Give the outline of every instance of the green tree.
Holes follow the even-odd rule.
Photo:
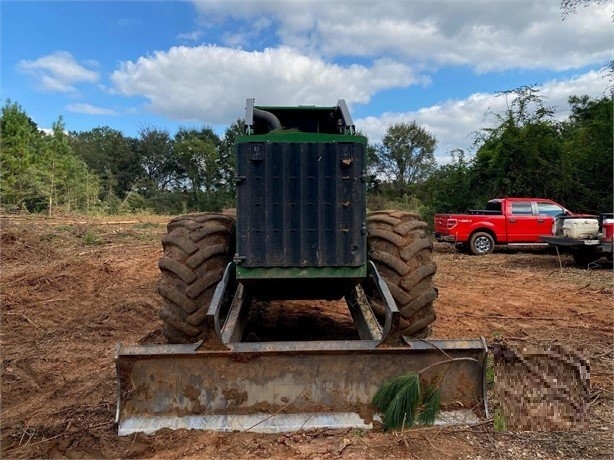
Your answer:
[[[245,124],[242,119],[238,119],[226,129],[220,145],[220,153],[219,158],[220,164],[221,188],[234,197],[235,191],[234,174],[235,176],[235,150],[237,137],[241,136],[245,134]]]
[[[545,106],[543,98],[534,87],[523,87],[519,89],[498,93],[505,98],[514,97],[503,114],[493,114],[500,123],[494,127],[483,129],[475,142],[478,147],[472,170],[473,187],[482,191],[482,200],[499,196],[538,196],[551,195],[552,185],[560,175],[558,167],[561,148],[561,139],[558,126],[552,119],[553,110]]]
[[[377,160],[375,164],[375,171],[378,176],[382,176],[392,183],[396,193],[407,193],[411,185],[417,184],[425,180],[435,167],[434,152],[437,142],[436,138],[424,128],[420,126],[415,121],[410,123],[400,123],[389,126],[381,144],[377,148]]]
[[[176,158],[178,168],[176,172],[175,181],[180,185],[188,181],[191,188],[194,192],[202,190],[208,193],[215,190],[220,181],[219,170],[219,148],[220,140],[209,126],[198,131],[194,129],[189,130],[182,128],[175,135],[173,146],[173,153]]]
[[[41,211],[46,210],[50,213],[59,206],[68,211],[87,211],[96,204],[99,184],[97,176],[89,171],[86,164],[75,156],[69,144],[62,116],[53,125],[52,133],[47,135],[41,132],[18,104],[7,101],[3,108],[0,122],[2,151],[0,188],[4,204],[22,207],[32,211]]]
[[[97,203],[97,196],[99,192],[99,178],[90,172],[84,161],[76,157],[71,149],[62,116],[52,126],[52,133],[44,137],[44,147],[41,151],[38,166],[42,175],[44,185],[44,194],[47,200],[47,210],[50,215],[55,208],[60,208],[68,212],[75,210],[82,211],[89,211],[91,206]]]
[[[599,5],[604,3],[608,0],[561,0],[561,10],[564,18],[565,17],[576,12],[578,6],[583,7],[588,7],[592,5]]]
[[[136,145],[136,150],[140,159],[140,164],[144,169],[146,182],[143,187],[143,190],[146,195],[151,195],[160,190],[167,190],[171,188],[176,177],[176,173],[179,168],[178,162],[173,153],[173,140],[167,130],[161,130],[151,127],[142,127],[139,133],[139,138]]]
[[[421,216],[428,224],[432,226],[434,214],[448,212],[464,212],[468,209],[482,205],[476,189],[471,186],[471,165],[462,149],[454,149],[451,153],[451,161],[436,168],[428,178],[418,187],[417,196],[422,204],[420,211]]]
[[[562,177],[558,184],[557,192],[571,209],[595,213],[613,210],[613,181],[614,173],[613,169],[614,155],[612,129],[614,125],[612,100],[606,97],[597,100],[591,99],[587,96],[573,96],[569,98],[572,111],[568,121],[562,124],[564,142],[561,163]]]
[[[2,108],[0,122],[0,145],[1,149],[0,162],[0,196],[2,203],[14,206],[30,207],[44,199],[42,190],[41,171],[36,165],[39,153],[43,146],[43,134],[39,131],[37,126],[27,115],[20,105],[14,102],[7,100]]]
[[[470,179],[471,169],[465,153],[462,149],[454,149],[451,153],[451,160],[450,162],[437,167],[422,185],[418,196],[422,202],[432,208],[437,212],[457,212],[464,211],[471,207],[475,206],[476,195],[471,187]]]
[[[89,131],[81,132],[71,132],[69,138],[69,144],[77,156],[86,162],[93,172],[97,174],[101,181],[101,198],[107,200],[112,196],[123,199],[144,179],[144,170],[140,163],[140,159],[136,149],[136,140],[125,136],[121,132],[105,126],[95,128]]]
[[[219,166],[219,151],[220,140],[211,128],[207,127],[200,130],[190,129],[180,129],[174,137],[173,152],[176,159],[177,169],[175,173],[175,189],[183,190],[190,189],[191,199],[185,206],[200,209],[201,194],[205,194],[205,201],[210,202],[212,196],[219,188],[222,179]]]

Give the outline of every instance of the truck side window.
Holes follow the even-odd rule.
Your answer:
[[[513,202],[512,204],[512,208],[511,213],[514,215],[532,215],[532,207],[530,202]]]
[[[549,203],[541,203],[537,202],[538,212],[539,215],[547,215],[555,217],[564,214],[564,209],[559,206]]]
[[[486,205],[486,210],[489,211],[501,212],[501,202],[499,201],[488,201]]]

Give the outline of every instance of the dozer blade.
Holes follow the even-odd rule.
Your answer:
[[[118,401],[116,420],[120,436],[138,432],[151,433],[162,428],[182,428],[224,431],[245,430],[264,432],[280,432],[314,428],[372,428],[379,415],[371,407],[370,402],[378,387],[394,377],[409,372],[419,372],[423,381],[439,385],[443,416],[453,409],[464,409],[463,414],[486,415],[485,368],[487,349],[484,339],[472,340],[406,340],[406,345],[394,347],[377,347],[378,341],[349,341],[238,343],[225,350],[198,350],[199,344],[185,345],[118,346],[116,355]],[[468,423],[466,418],[456,423]]]

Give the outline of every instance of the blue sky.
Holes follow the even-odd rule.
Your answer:
[[[279,1],[200,0],[179,2],[1,1],[1,98],[18,102],[40,128],[47,128],[62,115],[68,131],[83,131],[105,125],[136,137],[141,128],[150,126],[174,132],[180,127],[212,126],[219,132],[243,114],[245,99],[252,96],[261,105],[334,105],[338,98],[346,99],[358,128],[376,142],[391,123],[417,120],[438,138],[437,159],[445,163],[452,148],[461,147],[471,153],[472,132],[495,121],[483,118],[487,110],[504,111],[506,101],[494,93],[526,85],[540,85],[548,104],[556,107],[561,118],[567,115],[569,95],[604,96],[608,82],[601,68],[613,56],[612,2],[599,2],[563,18],[557,0],[393,0]]]

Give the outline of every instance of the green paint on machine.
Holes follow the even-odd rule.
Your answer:
[[[346,142],[358,143],[366,145],[368,140],[365,137],[357,135],[347,135],[299,132],[294,130],[281,130],[279,131],[274,131],[270,133],[261,135],[238,136],[236,141],[237,143],[256,142],[282,142],[286,143],[333,142],[339,143]]]
[[[250,268],[242,267],[238,264],[236,270],[236,276],[238,280],[263,279],[349,279],[353,278],[360,279],[366,277],[367,269],[366,264],[358,267],[262,267]]]

